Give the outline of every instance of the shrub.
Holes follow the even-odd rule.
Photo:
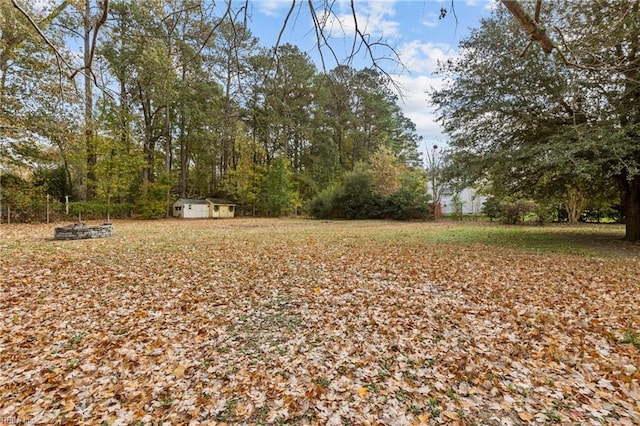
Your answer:
[[[374,190],[373,177],[368,171],[365,165],[361,164],[353,171],[345,175],[342,185],[322,191],[309,205],[309,214],[316,218],[369,219],[393,219],[397,220],[426,219],[432,217],[428,203],[429,198],[422,190],[419,179],[410,174],[401,180],[402,184],[398,190],[388,196],[384,196]]]
[[[535,212],[538,208],[537,204],[532,201],[523,199],[516,199],[508,197],[501,199],[494,197],[489,197],[484,204],[483,211],[491,220],[495,219],[499,219],[506,224],[515,224],[519,221],[524,220],[525,216],[530,213]]]
[[[310,216],[321,219],[326,219],[334,217],[337,217],[334,207],[337,188],[332,187],[322,190],[309,204],[308,209]]]
[[[397,192],[391,195],[387,200],[387,206],[391,211],[389,217],[396,220],[420,220],[433,219],[434,217],[432,209],[429,204],[429,197],[426,195],[418,195],[414,192],[404,188],[400,188]]]
[[[500,201],[496,196],[491,196],[486,199],[483,206],[482,211],[491,221],[500,217],[501,213],[500,205]]]
[[[146,183],[142,185],[140,195],[135,204],[133,212],[135,217],[142,219],[151,219],[162,218],[166,216],[168,210],[167,201],[167,193],[168,185],[162,182]]]
[[[99,220],[109,218],[125,218],[130,217],[133,207],[131,203],[109,203],[94,201],[89,202],[84,201],[82,202],[73,202],[69,203],[69,216],[74,217],[79,217],[83,219],[94,220]],[[64,203],[60,203],[60,209],[64,208]]]
[[[371,176],[362,165],[345,175],[342,186],[336,191],[333,204],[334,211],[338,213],[338,217],[349,219],[366,219],[375,218],[379,215],[378,208],[378,201],[374,195],[372,189],[373,181]]]

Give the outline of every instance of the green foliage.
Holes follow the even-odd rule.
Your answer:
[[[531,199],[539,203],[562,204],[571,223],[577,221],[586,205],[609,191],[612,186],[617,187],[626,219],[628,239],[640,239],[640,146],[637,142],[639,109],[636,95],[640,86],[638,76],[625,70],[637,67],[637,51],[640,47],[636,29],[637,5],[627,2],[579,5],[573,2],[564,1],[544,3],[539,20],[564,35],[560,50],[571,53],[572,61],[581,65],[568,64],[558,55],[543,55],[536,42],[531,45],[528,35],[506,10],[500,7],[461,43],[461,54],[457,59],[443,64],[441,72],[449,78],[449,85],[432,93],[432,98],[450,140],[458,170],[466,179],[490,181],[495,195]],[[501,215],[511,222],[517,214],[503,211]],[[598,50],[598,60],[593,62],[593,52]]]
[[[485,201],[483,206],[482,211],[490,220],[498,219],[501,216],[500,201],[497,196],[489,196]]]
[[[165,217],[168,208],[167,203],[167,191],[170,185],[166,182],[161,182],[157,183],[146,183],[141,186],[140,191],[140,195],[134,205],[133,213],[134,217],[142,219],[153,219]]]
[[[465,202],[462,200],[459,192],[456,192],[453,196],[451,200],[451,203],[454,211],[453,212],[451,216],[455,219],[457,220],[461,220],[463,216],[463,209]]]
[[[383,217],[384,201],[382,197],[373,191],[373,178],[366,168],[361,162],[355,170],[346,174],[341,187],[336,192],[333,202],[336,211],[338,211],[338,217],[348,219],[374,219]]]
[[[295,206],[297,198],[295,192],[292,187],[292,176],[288,162],[284,157],[279,156],[274,159],[265,177],[264,190],[265,207],[269,215],[280,216],[286,213],[290,208]]]
[[[158,181],[164,177],[171,181],[171,193],[186,197],[206,197],[221,193],[237,202],[240,212],[278,216],[295,212],[326,188],[343,188],[335,194],[346,199],[346,209],[324,214],[354,217],[418,217],[422,208],[406,210],[406,203],[414,194],[401,190],[398,183],[406,165],[419,166],[418,137],[415,125],[404,114],[386,76],[374,69],[354,69],[347,65],[320,72],[309,55],[294,45],[284,44],[277,47],[278,61],[269,49],[261,49],[250,31],[229,14],[221,20],[201,11],[186,0],[171,2],[111,2],[108,25],[101,27],[93,63],[104,63],[103,76],[112,89],[108,95],[94,89],[91,104],[76,97],[71,82],[59,80],[59,63],[22,15],[9,5],[1,4],[0,31],[5,35],[0,42],[0,121],[3,125],[2,164],[24,178],[24,186],[6,199],[25,220],[43,220],[42,195],[50,194],[53,198],[92,201],[73,205],[71,214],[91,218],[129,216],[151,218],[164,216],[168,187]],[[82,44],[84,9],[70,6],[44,21],[38,19],[46,37],[62,52],[68,52],[67,43]],[[374,183],[365,200],[360,199],[355,183],[341,187],[342,177],[360,161],[371,162]],[[87,104],[94,106],[89,129],[82,113]],[[94,20],[100,8],[92,7],[89,22]],[[35,16],[39,9],[25,6]],[[215,26],[215,42],[209,39]],[[395,158],[387,164],[383,158]]]
[[[392,209],[390,217],[397,220],[409,220],[418,219],[422,220],[429,219],[433,219],[433,213],[429,205],[431,198],[425,191],[426,185],[423,174],[418,171],[407,170],[402,175],[400,181],[400,188],[388,197],[388,201]]]
[[[527,214],[535,212],[538,208],[537,204],[531,200],[521,199],[510,197],[499,198],[492,196],[485,201],[483,209],[483,213],[487,215],[491,220],[495,219],[499,219],[506,224],[515,224],[524,220]]]
[[[46,214],[46,187],[42,185],[34,185],[30,182],[14,174],[1,174],[0,178],[2,181],[2,191],[0,195],[2,198],[2,220],[7,222],[7,215],[9,210],[11,216],[10,220],[13,222],[25,222],[44,221]]]
[[[366,219],[394,219],[398,220],[421,219],[426,219],[430,217],[429,198],[425,193],[424,181],[420,174],[410,171],[404,171],[399,182],[399,187],[396,191],[385,196],[376,190],[374,177],[369,167],[363,163],[358,163],[355,169],[345,175],[341,185],[322,191],[310,204],[309,210],[312,217],[319,218]]]
[[[335,204],[334,202],[337,190],[337,187],[328,187],[323,190],[311,201],[309,203],[307,207],[309,215],[316,218],[334,218],[338,217],[338,213],[335,209]]]
[[[103,220],[109,218],[127,218],[131,216],[134,209],[132,203],[109,203],[98,201],[83,201],[79,202],[69,202],[69,216],[73,218],[79,218],[90,220]],[[64,205],[61,202],[60,209],[64,209]]]
[[[640,335],[632,330],[630,329],[626,329],[623,334],[622,338],[619,343],[626,344],[630,344],[640,349]]]
[[[237,161],[236,168],[228,171],[225,183],[225,191],[229,196],[229,198],[235,200],[238,204],[238,210],[246,212],[253,212],[258,206],[261,192],[264,185],[265,177],[265,168],[260,164],[256,164],[253,160],[255,154],[261,154],[260,147],[251,146],[250,141],[246,138],[238,137],[236,143],[236,151]]]
[[[68,195],[72,194],[72,189],[68,181],[66,171],[62,165],[51,168],[44,168],[37,170],[34,174],[34,180],[37,185],[41,185],[45,187],[49,195],[56,199],[63,200]]]

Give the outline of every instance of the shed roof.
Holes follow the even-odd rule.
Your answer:
[[[207,200],[201,199],[194,199],[184,198],[180,198],[175,202],[181,202],[185,204],[208,205]]]
[[[205,200],[213,204],[234,206],[237,204],[228,201],[228,200],[213,198],[208,198]]]

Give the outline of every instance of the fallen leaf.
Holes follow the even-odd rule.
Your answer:
[[[526,422],[530,422],[534,419],[534,415],[524,411],[517,412],[520,419]]]

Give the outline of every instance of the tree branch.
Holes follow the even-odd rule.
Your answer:
[[[66,61],[66,60],[58,50],[51,42],[31,16],[19,5],[16,0],[11,0],[13,5],[29,22],[46,44],[52,49],[59,61],[63,62],[70,70],[74,68]]]
[[[322,51],[322,47],[325,46],[329,49],[336,63],[339,63],[339,60],[334,50],[331,46],[325,34],[324,29],[326,25],[326,17],[324,21],[320,21],[318,16],[313,5],[313,0],[308,0],[309,9],[314,23],[314,27],[318,49],[323,69],[326,71],[326,66],[323,52]]]
[[[525,30],[531,35],[532,39],[539,43],[546,54],[551,53],[553,49],[558,47],[557,46],[554,41],[550,38],[546,32],[523,8],[519,1],[515,0],[500,0],[505,6],[518,21]],[[536,14],[540,13],[537,9]]]
[[[90,52],[89,56],[88,61],[83,67],[77,69],[71,74],[70,78],[73,79],[81,71],[87,69],[91,71],[92,67],[95,50],[97,42],[97,38],[99,30],[106,21],[108,16],[109,4],[109,0],[103,0],[103,10],[101,15],[99,19],[96,23],[93,28],[93,34]]]
[[[295,8],[296,2],[296,0],[292,0],[292,3],[290,8],[285,17],[284,21],[277,38],[276,43],[274,47],[274,52],[277,52],[277,50],[280,45],[281,39],[284,32],[287,26],[289,20],[292,15]]]

